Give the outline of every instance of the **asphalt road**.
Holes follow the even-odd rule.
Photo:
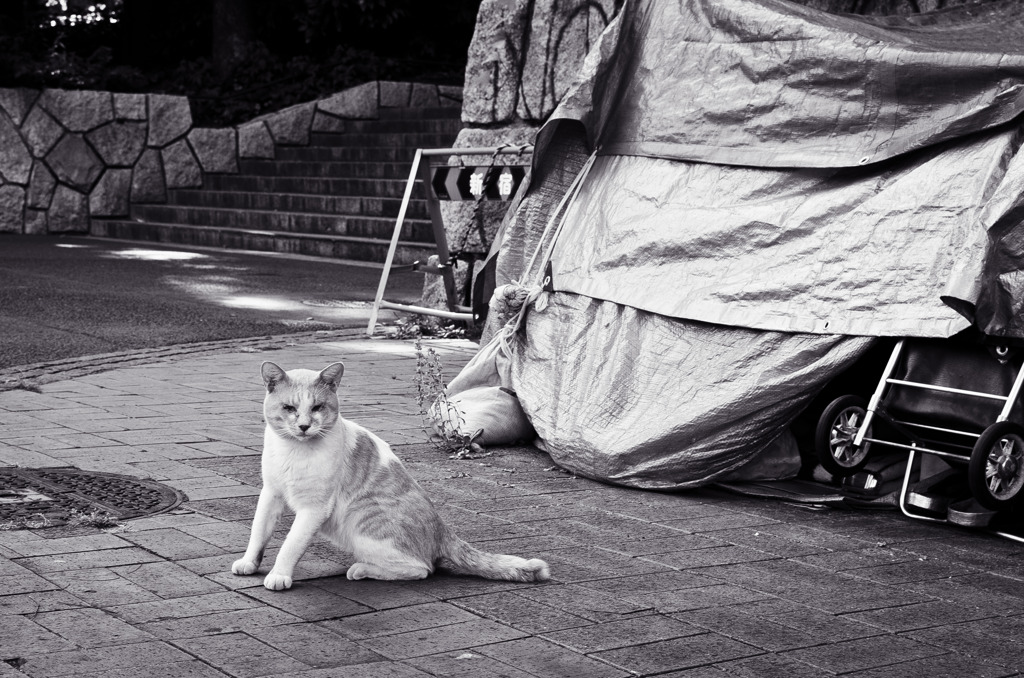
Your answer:
[[[365,327],[381,275],[380,269],[326,260],[243,253],[77,237],[0,235],[0,368],[89,355],[194,342],[276,335],[322,329]],[[424,278],[420,273],[394,271],[389,279],[386,299],[406,303],[418,301]]]

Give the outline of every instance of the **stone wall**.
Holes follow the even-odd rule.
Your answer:
[[[590,47],[621,7],[623,0],[482,0],[475,30],[469,50],[463,93],[462,120],[464,127],[454,145],[461,148],[532,144],[537,131],[556,106],[577,73]],[[450,247],[482,256],[486,253],[506,211],[506,203],[443,202],[441,208]],[[440,308],[445,304],[440,281],[426,285],[422,303]],[[466,285],[467,267],[455,268],[459,289]],[[488,157],[463,157],[466,164],[491,162]]]
[[[518,145],[532,143],[538,129],[554,109],[577,73],[590,47],[621,7],[623,0],[482,0],[468,56],[462,113],[464,127],[456,143],[457,148],[492,147],[507,144]],[[442,209],[450,243],[465,244],[468,251],[485,254],[506,208],[501,203],[444,203]],[[486,238],[481,241],[477,220],[483,220]],[[489,162],[490,158],[467,158],[466,162]]]
[[[127,216],[131,203],[165,203],[168,190],[201,186],[204,173],[237,173],[239,158],[273,158],[275,144],[306,145],[313,131],[343,131],[345,119],[377,119],[381,107],[460,106],[462,88],[394,82],[370,82],[321,100],[298,105],[231,128],[194,128],[190,106],[186,97],[156,94],[129,94],[89,91],[0,89],[0,232],[35,234],[88,232],[90,216]]]

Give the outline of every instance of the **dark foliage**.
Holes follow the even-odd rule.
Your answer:
[[[47,6],[47,0],[5,0],[0,3],[0,87],[60,88],[184,94],[190,97],[197,125],[236,124],[260,113],[325,96],[373,79],[404,80],[461,85],[479,0],[452,0],[445,3],[399,0],[108,0],[106,5],[74,0]]]

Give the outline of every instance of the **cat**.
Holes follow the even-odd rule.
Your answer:
[[[413,479],[386,442],[364,428],[339,416],[337,389],[345,368],[342,363],[333,363],[319,372],[305,369],[284,370],[269,360],[260,369],[266,388],[264,403],[265,430],[262,463],[263,486],[258,499],[248,546],[243,557],[233,563],[232,572],[238,576],[257,573],[276,523],[287,505],[296,516],[263,585],[274,591],[291,588],[294,568],[316,534],[324,537],[356,559],[347,571],[348,579],[412,580],[425,578],[438,567],[450,572],[511,581],[545,581],[551,576],[546,561],[482,552],[460,539],[443,521],[420,485]]]

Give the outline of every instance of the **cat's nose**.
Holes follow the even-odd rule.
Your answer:
[[[310,428],[310,424],[301,424],[297,427],[304,433]]]

